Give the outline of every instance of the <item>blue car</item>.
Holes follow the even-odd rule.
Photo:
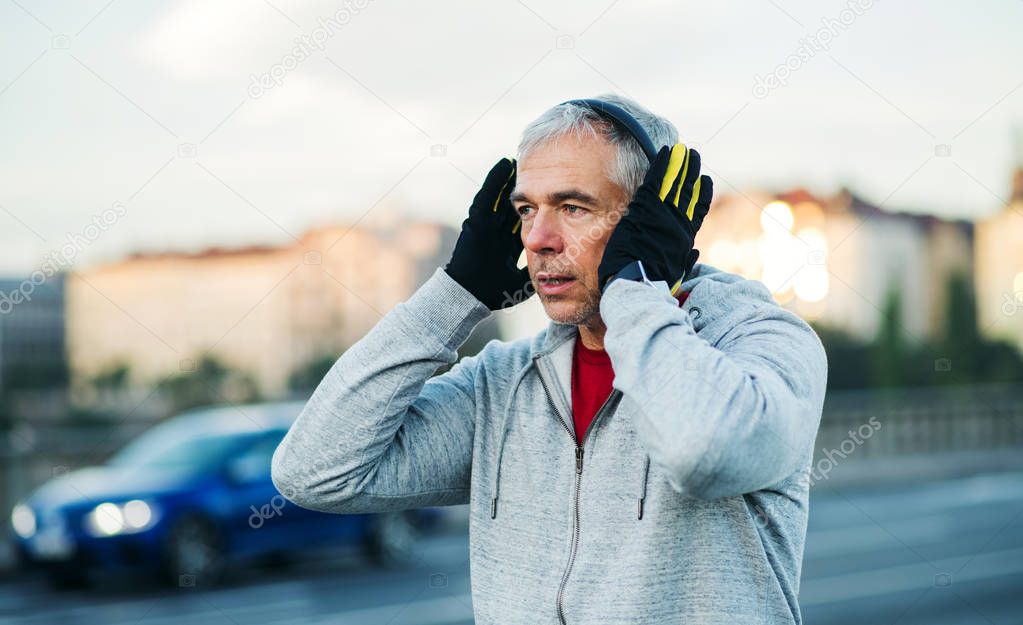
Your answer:
[[[103,465],[74,471],[44,483],[12,510],[11,521],[19,563],[30,569],[42,569],[56,586],[74,586],[87,583],[94,572],[146,570],[160,574],[170,583],[183,586],[215,584],[232,564],[270,556],[291,556],[301,551],[348,545],[358,546],[382,564],[396,564],[407,560],[418,530],[437,520],[439,513],[432,509],[374,515],[333,515],[306,510],[286,500],[270,482],[271,456],[305,402],[280,402],[195,409],[162,422],[125,446]]]

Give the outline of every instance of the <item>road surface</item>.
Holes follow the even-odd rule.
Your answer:
[[[1023,624],[1023,473],[1000,473],[873,489],[833,489],[822,483],[813,492],[800,598],[805,622],[811,625],[861,624],[886,625]],[[80,592],[52,592],[40,580],[22,579],[0,585],[0,623],[15,625],[93,625],[268,624],[461,625],[472,623],[467,540],[463,529],[427,536],[420,544],[414,565],[398,570],[376,569],[344,554],[280,570],[255,569],[237,572],[224,587],[208,590],[126,586],[123,580]]]

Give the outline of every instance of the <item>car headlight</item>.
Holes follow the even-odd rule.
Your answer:
[[[155,506],[142,500],[135,499],[121,504],[105,502],[98,505],[85,516],[85,529],[94,536],[100,537],[139,532],[150,528],[156,522],[157,514]]]
[[[11,516],[11,523],[14,530],[21,538],[29,538],[36,533],[36,518],[32,509],[25,505],[19,504],[14,507]]]

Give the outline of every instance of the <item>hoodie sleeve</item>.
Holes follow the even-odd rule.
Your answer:
[[[727,284],[706,281],[697,285],[684,309],[671,295],[635,281],[617,280],[609,286],[599,305],[607,330],[604,341],[615,372],[614,385],[635,408],[637,433],[647,448],[651,461],[664,469],[674,490],[702,499],[714,499],[758,491],[783,480],[802,467],[812,453],[823,406],[827,372],[826,354],[816,333],[802,319],[774,303],[765,286],[751,279]],[[720,338],[713,345],[696,334],[690,310],[714,326]],[[698,298],[703,310],[690,308]]]
[[[450,277],[441,267],[406,301],[395,306],[364,337],[341,355],[315,390],[273,455],[271,474],[274,485],[288,499],[305,508],[332,513],[363,513],[468,503],[474,433],[476,357],[465,357],[443,375],[431,377],[440,366],[456,362],[457,351],[477,324],[490,314],[490,310]]]

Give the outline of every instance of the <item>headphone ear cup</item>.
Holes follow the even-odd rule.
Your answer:
[[[558,106],[568,104],[590,109],[603,118],[611,122],[622,129],[635,139],[652,164],[658,153],[658,148],[644,128],[634,116],[619,105],[597,98],[588,98],[586,99],[574,99],[563,102]]]

